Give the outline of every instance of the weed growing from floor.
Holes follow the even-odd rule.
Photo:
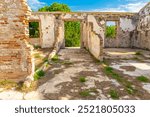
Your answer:
[[[136,78],[138,81],[145,82],[145,83],[149,82],[149,79],[147,77],[143,76],[140,76]]]
[[[0,80],[0,87],[7,89],[11,89],[13,87],[17,87],[17,83],[9,80]]]
[[[74,64],[72,62],[68,61],[64,61],[60,63],[64,65],[69,65]]]
[[[132,85],[128,80],[124,78],[120,75],[116,73],[112,67],[107,66],[105,67],[104,68],[104,73],[108,76],[112,78],[117,80],[117,81],[123,85],[128,93],[129,94],[134,94],[136,91]]]
[[[35,56],[33,57],[37,58],[41,58],[41,55],[38,53],[37,53],[33,55]]]
[[[83,98],[84,97],[90,96],[90,91],[88,90],[87,90],[80,92],[80,94]]]
[[[34,76],[34,80],[38,80],[45,75],[45,72],[43,70],[39,70],[35,72]]]
[[[119,95],[117,91],[115,90],[110,90],[109,95],[110,95],[112,99],[119,99]]]
[[[113,78],[114,80],[115,78],[118,82],[122,82],[122,80],[123,80],[121,76],[115,72],[114,71],[112,67],[106,66],[104,69],[105,74]]]
[[[54,62],[58,62],[59,58],[58,55],[55,55],[51,60]]]
[[[128,82],[128,83],[125,84],[125,89],[128,93],[129,94],[133,95],[134,94],[135,94],[137,90],[132,87],[134,86],[130,85],[132,84]]]
[[[46,63],[44,62],[48,62],[48,58],[43,58],[43,62]]]
[[[86,78],[82,76],[82,78],[81,76],[79,80],[81,80],[79,81],[83,83],[86,82]]]
[[[134,54],[137,55],[141,55],[143,54],[139,51],[138,51]]]

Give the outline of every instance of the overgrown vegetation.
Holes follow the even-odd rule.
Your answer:
[[[70,12],[71,10],[68,5],[64,4],[61,4],[56,2],[54,3],[53,4],[49,6],[45,6],[39,9],[39,11],[43,12],[42,11],[44,12],[45,11],[53,12],[57,11],[66,12]]]
[[[149,79],[147,77],[143,76],[140,76],[136,78],[138,81],[145,82],[145,83],[149,82]]]
[[[34,80],[38,80],[45,75],[45,72],[43,70],[39,70],[35,72],[34,76]]]
[[[115,90],[110,90],[109,95],[110,95],[112,99],[119,99],[119,95],[117,91]]]
[[[75,22],[67,21],[69,22],[65,22],[65,46],[68,47],[79,47],[80,45],[80,22]]]
[[[106,26],[106,30],[105,34],[106,38],[116,38],[116,26]]]

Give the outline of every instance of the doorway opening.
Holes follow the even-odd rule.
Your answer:
[[[80,21],[65,21],[64,24],[65,30],[64,34],[65,32],[64,38],[65,36],[65,47],[80,47],[81,45],[81,25]]]

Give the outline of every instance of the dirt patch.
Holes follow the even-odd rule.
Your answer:
[[[133,66],[122,66],[119,68],[124,69],[127,71],[135,71],[137,69]]]

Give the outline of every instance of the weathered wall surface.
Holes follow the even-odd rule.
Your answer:
[[[54,53],[60,49],[65,47],[64,40],[64,22],[67,21],[80,21],[81,23],[81,47],[86,47],[97,59],[101,59],[102,51],[104,36],[104,24],[105,22],[103,20],[103,27],[101,27],[100,20],[98,20],[97,15],[90,14],[86,13],[64,13],[54,12],[56,13],[50,12],[38,12],[36,13],[32,13],[32,16],[30,17],[30,21],[39,21],[41,26],[40,25],[41,36],[39,40],[40,40],[40,44],[42,47],[43,48],[54,48]],[[91,29],[89,25],[93,26],[92,27]],[[89,35],[86,34],[90,33],[89,34]],[[50,30],[47,30],[48,29]]]
[[[43,48],[49,48],[54,46],[55,38],[55,23],[56,25],[55,20],[55,16],[51,14],[46,14],[42,13],[44,14],[39,14],[31,15],[30,19],[31,23],[32,21],[35,22],[33,21],[39,22],[40,26],[39,28],[40,30],[40,38],[38,39],[30,39],[32,43],[33,41],[34,40],[39,40],[39,43],[36,44],[41,44],[39,45]]]
[[[146,49],[150,50],[150,3],[149,3],[142,9],[141,9],[137,17],[138,17],[138,22],[136,30],[134,33],[135,39],[133,41],[133,47],[144,49]]]
[[[105,23],[104,20],[101,19],[96,16],[92,15],[88,15],[87,18],[87,26],[88,32],[87,32],[88,34],[86,38],[88,39],[84,41],[86,42],[87,40],[87,45],[85,47],[92,53],[94,57],[100,60],[104,59],[103,58],[103,49],[104,33],[104,27]]]
[[[27,30],[28,24],[28,16],[30,15],[30,11],[26,3],[26,0],[0,0],[0,80],[3,79],[11,79],[19,81],[21,80],[25,80],[25,78],[32,78],[32,74],[34,70],[33,60],[31,57],[31,48],[28,44],[27,42],[28,40],[28,28]]]
[[[136,23],[134,21],[134,15],[136,14],[125,14],[121,13],[119,14],[117,15],[119,16],[109,16],[111,17],[107,18],[107,21],[114,21],[116,22],[117,30],[116,28],[117,35],[116,33],[116,38],[108,38],[106,37],[104,41],[104,47],[108,47],[121,48],[121,47],[126,48],[131,47],[132,35],[132,34],[136,27]]]

